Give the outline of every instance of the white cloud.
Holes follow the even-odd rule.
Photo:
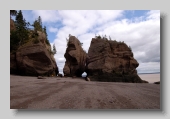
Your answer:
[[[146,18],[151,19],[160,19],[160,10],[152,10],[147,13],[148,17]]]
[[[55,22],[61,19],[60,18],[58,15],[58,11],[50,10],[34,10],[33,9],[32,14],[34,14],[34,17],[37,18],[39,17],[37,16],[41,16],[42,20],[42,22]]]
[[[156,62],[145,62],[147,63],[142,63],[141,62],[140,67],[137,68],[139,74],[140,73],[144,73],[142,72],[149,73],[156,72],[160,72],[160,63]]]
[[[48,23],[50,33],[51,32],[56,32],[56,37],[53,42],[56,45],[57,53],[55,56],[56,61],[59,68],[60,72],[62,72],[64,65],[65,60],[64,55],[66,48],[66,38],[68,38],[68,35],[71,34],[77,37],[83,44],[83,48],[87,53],[93,36],[94,38],[95,34],[111,36],[113,40],[115,39],[119,41],[123,41],[129,46],[131,46],[134,56],[140,64],[137,69],[140,71],[145,71],[145,69],[152,71],[161,71],[159,66],[160,62],[160,11],[158,10],[149,11],[148,13],[143,16],[128,19],[123,16],[126,12],[119,10],[116,11],[112,10],[93,10],[95,11],[89,10],[81,10],[59,11],[45,10],[41,11],[33,11],[34,16],[41,16],[43,22]],[[62,27],[59,28],[54,25],[56,22],[56,25],[58,21],[60,22]],[[130,13],[134,16],[134,11],[132,12],[128,12]],[[53,24],[50,26],[51,22]],[[158,66],[155,68],[153,67]]]

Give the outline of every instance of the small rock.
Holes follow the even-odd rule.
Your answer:
[[[90,81],[90,78],[88,77],[85,78],[86,81]]]
[[[160,84],[160,81],[156,82],[153,83],[155,84]]]
[[[41,79],[45,79],[45,77],[39,76],[36,78]]]

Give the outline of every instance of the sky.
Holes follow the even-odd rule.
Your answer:
[[[137,73],[147,73],[160,72],[160,10],[22,10],[23,16],[27,22],[33,23],[40,15],[42,19],[42,24],[46,26],[47,29],[48,39],[50,41],[51,45],[55,44],[57,52],[54,56],[60,73],[63,73],[63,69],[66,59],[64,58],[64,54],[66,50],[66,39],[70,34],[77,37],[83,44],[83,48],[87,53],[90,46],[91,40],[95,35],[103,35],[110,36],[114,40],[120,41],[124,41],[127,45],[131,47],[134,55],[134,58],[138,61],[139,65],[137,68]]]

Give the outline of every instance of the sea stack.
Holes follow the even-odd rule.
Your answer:
[[[64,76],[77,77],[81,77],[85,70],[86,59],[86,55],[87,55],[85,51],[83,49],[81,45],[82,45],[78,39],[74,36],[70,36],[68,40],[66,52],[65,52],[64,56],[66,60],[65,65],[63,69]]]
[[[87,76],[93,81],[93,80],[97,81],[116,82],[122,82],[143,83],[147,81],[140,80],[142,79],[138,76],[136,68],[140,65],[139,64],[135,59],[134,60],[133,53],[130,47],[129,47],[123,42],[118,42],[115,40],[113,41],[106,38],[102,38],[99,36],[95,37],[97,38],[92,38],[89,50],[88,49],[88,53],[86,67]]]
[[[51,52],[51,47],[50,45],[46,43],[46,36],[43,32],[37,31],[38,36],[37,39],[33,38],[30,38],[28,42],[18,48],[15,52],[11,52],[10,55],[10,73],[13,74],[29,76],[49,76],[54,75],[54,76],[58,74],[58,69],[57,64],[54,58],[54,56]],[[30,32],[32,32],[31,30]],[[29,36],[31,37],[31,35]],[[11,40],[13,40],[12,38]]]

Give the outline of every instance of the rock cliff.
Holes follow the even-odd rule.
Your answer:
[[[82,74],[85,70],[86,56],[86,52],[82,49],[80,41],[74,36],[70,36],[69,41],[68,39],[68,44],[67,44],[68,46],[64,55],[64,56],[66,59],[65,65],[63,69],[63,72],[65,76],[74,76],[81,77]]]
[[[102,81],[119,82],[134,82],[141,83],[146,81],[141,80],[139,76],[137,75],[137,71],[136,69],[139,65],[139,63],[134,59],[133,54],[130,47],[129,47],[123,42],[119,42],[105,39],[99,38],[95,37],[97,38],[92,38],[92,39],[88,53],[86,67],[87,76],[92,80]]]
[[[35,38],[30,38],[28,42],[18,48],[17,51],[11,53],[10,56],[10,72],[11,74],[26,75],[32,76],[45,75],[43,76],[57,75],[58,73],[58,68],[53,55],[51,52],[51,46],[46,43],[46,36],[43,32],[37,31],[38,36],[35,40]],[[32,36],[30,32],[30,37]]]

